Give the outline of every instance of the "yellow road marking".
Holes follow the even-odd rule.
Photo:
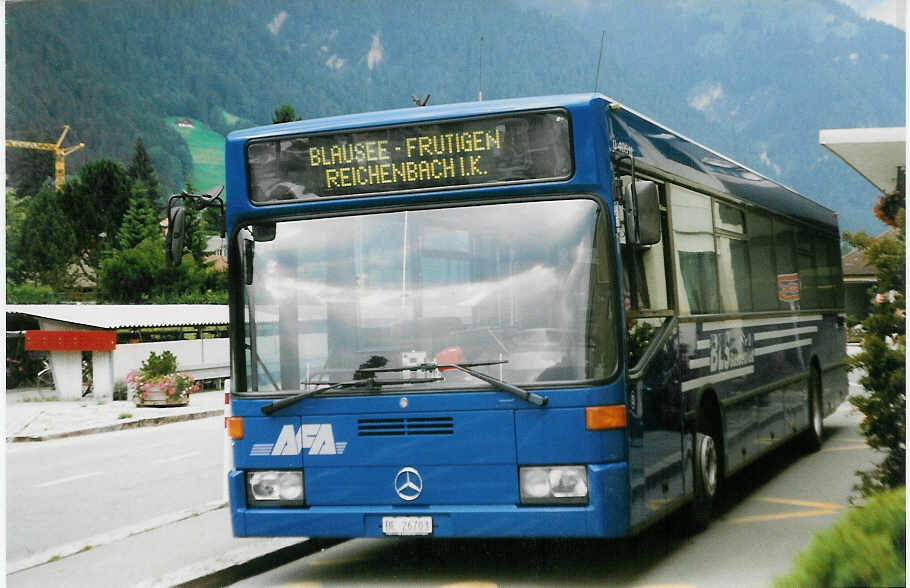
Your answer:
[[[779,504],[786,504],[796,506],[802,506],[819,509],[834,510],[838,510],[843,508],[839,505],[828,503],[809,501],[794,499],[789,499],[769,497],[762,497],[755,499],[761,501]]]
[[[647,503],[647,508],[652,511],[656,511],[661,509],[671,502],[671,499],[663,498],[657,499],[649,499]]]
[[[737,524],[809,517],[831,515],[836,514],[843,508],[839,505],[813,501],[767,497],[759,497],[754,500],[776,504],[781,504],[801,507],[805,507],[808,509],[789,512],[737,517],[726,519],[725,522]]]
[[[785,513],[781,513],[766,515],[757,515],[753,516],[739,517],[727,520],[727,522],[736,524],[743,523],[759,522],[777,520],[818,516],[838,514],[837,512],[829,509],[819,509],[815,510],[808,510]]]
[[[849,445],[838,447],[833,447],[827,448],[820,450],[823,452],[848,451],[852,451],[866,449],[872,449],[866,444],[858,444],[854,445]]]

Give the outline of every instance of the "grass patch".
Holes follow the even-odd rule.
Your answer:
[[[200,192],[207,190],[213,186],[225,183],[224,162],[224,137],[213,131],[199,120],[176,117],[170,117],[165,120],[169,126],[174,129],[182,136],[190,151],[193,163],[192,183],[195,189]],[[177,120],[189,120],[194,128],[176,125]]]
[[[125,413],[121,413],[118,415],[118,419],[127,419],[132,418],[133,415],[131,413],[123,412]]]
[[[80,549],[78,553],[83,553],[88,551],[92,549],[92,547],[91,545],[87,545]]]
[[[222,109],[222,117],[225,123],[232,126],[236,124],[241,118],[228,112]]]
[[[44,397],[46,396],[30,397],[24,397],[21,401],[26,403],[39,402],[54,402],[59,401],[59,397],[55,395],[51,396]]]

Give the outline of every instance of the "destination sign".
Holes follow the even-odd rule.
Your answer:
[[[444,121],[412,125],[287,137],[252,142],[247,146],[250,198],[256,204],[320,198],[531,181],[566,179],[573,173],[568,116],[563,110]]]

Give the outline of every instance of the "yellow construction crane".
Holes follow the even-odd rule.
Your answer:
[[[21,148],[53,151],[55,159],[54,163],[55,179],[55,187],[57,191],[61,191],[65,181],[65,157],[77,150],[86,146],[82,143],[66,148],[62,148],[61,145],[70,127],[68,125],[64,125],[62,133],[56,143],[46,143],[16,140],[6,140],[6,146]]]

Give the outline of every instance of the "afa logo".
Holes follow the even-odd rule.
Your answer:
[[[293,425],[288,424],[283,426],[274,444],[254,444],[250,453],[251,456],[293,456],[298,455],[306,448],[309,455],[336,455],[343,454],[348,442],[336,442],[331,424],[305,424],[295,430]]]

